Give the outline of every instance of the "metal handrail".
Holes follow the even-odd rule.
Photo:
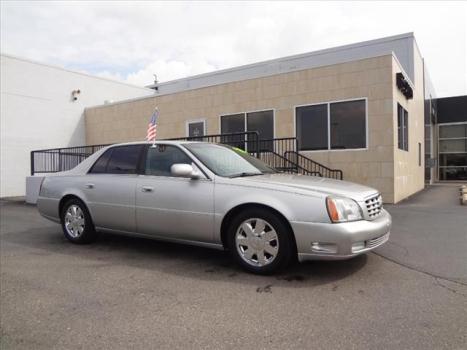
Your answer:
[[[290,137],[266,139],[259,139],[259,132],[253,131],[248,132],[240,132],[165,139],[170,140],[191,141],[189,140],[212,142],[226,144],[243,149],[252,155],[266,162],[267,164],[284,172],[293,173],[298,173],[308,175],[315,175],[340,179],[344,178],[341,170],[328,168],[324,165],[310,159],[297,152],[298,146],[296,137]],[[38,173],[52,173],[71,169],[98,150],[110,144],[95,145],[81,146],[62,148],[56,148],[37,150],[31,151],[31,175]]]
[[[288,155],[293,155],[296,159],[295,163],[300,166],[310,171],[320,172],[321,176],[342,180],[343,178],[343,174],[342,170],[338,169],[333,169],[328,167],[305,156],[295,151],[286,151],[283,156],[288,159]]]

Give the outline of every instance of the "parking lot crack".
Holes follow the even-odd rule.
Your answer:
[[[467,283],[446,277],[440,276],[432,273],[413,266],[400,262],[373,251],[372,253],[386,260],[413,271],[424,274],[433,278],[437,281],[437,285],[439,285],[446,288],[447,289],[452,289],[451,291],[453,291],[453,289],[448,287],[440,284],[440,280],[448,281],[449,282],[458,285],[462,286],[467,287]],[[466,296],[465,294],[459,293],[460,294]]]

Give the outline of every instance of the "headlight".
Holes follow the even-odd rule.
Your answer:
[[[328,213],[332,222],[337,223],[343,222],[360,220],[363,218],[361,209],[359,205],[353,200],[348,198],[340,197],[327,197],[326,201]]]

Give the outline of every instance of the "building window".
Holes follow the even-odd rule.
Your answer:
[[[321,104],[319,105],[305,106],[296,108],[296,134],[300,150],[323,150],[328,149],[328,104]]]
[[[187,124],[187,132],[186,132],[188,137],[201,137],[205,135],[205,128],[206,128],[205,124],[205,120],[196,120],[192,121],[188,121]]]
[[[365,100],[354,101],[334,103],[330,103],[330,121],[331,149],[351,149],[366,148],[366,119]]]
[[[220,117],[221,134],[252,132],[258,132],[258,140],[270,140],[274,138],[274,114],[273,110],[266,110],[264,111],[259,111],[235,114],[231,115],[225,115]],[[232,136],[225,140],[231,145],[245,149],[253,147],[252,141],[256,141],[251,136],[248,140],[242,135],[238,135],[236,136]],[[272,141],[263,142],[258,143],[262,151],[272,151],[273,145]],[[254,147],[258,147],[258,145],[255,143]]]
[[[367,147],[366,108],[366,99],[357,100],[327,103],[307,106],[296,107],[296,134],[300,150],[331,150],[354,149],[362,149]]]
[[[408,151],[408,113],[399,103],[398,105],[398,148],[402,150]]]
[[[457,123],[459,124],[444,125],[440,124],[439,128],[439,180],[467,180],[467,123]]]

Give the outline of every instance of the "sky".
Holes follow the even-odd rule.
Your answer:
[[[73,2],[7,1],[1,0],[0,52],[142,86],[151,84],[156,73],[159,82],[280,57],[414,31],[418,45],[426,63],[438,97],[467,94],[467,2],[259,2],[142,2],[130,1]]]

